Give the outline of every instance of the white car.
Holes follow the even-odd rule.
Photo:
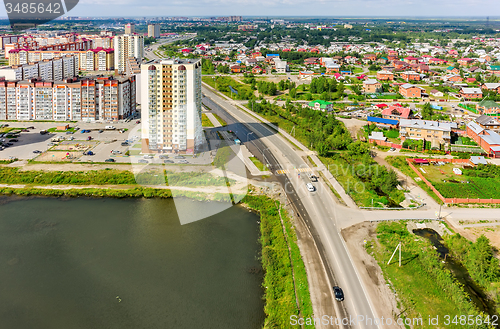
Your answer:
[[[306,186],[308,190],[308,191],[313,192],[315,191],[315,187],[310,183],[307,183]]]

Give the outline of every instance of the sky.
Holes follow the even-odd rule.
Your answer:
[[[345,16],[377,16],[381,17],[400,16],[408,17],[417,16],[437,16],[441,17],[458,16],[478,16],[483,17],[500,14],[500,1],[496,0],[317,0],[313,1],[307,0],[171,0],[167,1],[159,0],[80,0],[79,4],[66,15],[71,16],[166,16],[225,16],[230,15],[253,16],[330,16],[334,17]],[[7,16],[3,5],[0,11],[0,16]]]

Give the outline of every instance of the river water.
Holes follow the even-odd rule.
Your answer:
[[[241,207],[233,207],[212,217],[185,225],[179,224],[173,200],[163,199],[95,199],[78,198],[72,199],[0,197],[0,327],[13,329],[96,328],[125,328],[144,329],[223,328],[255,329],[261,327],[264,319],[261,283],[262,273],[258,256],[258,216]],[[186,199],[176,205],[191,208],[193,212],[205,212],[216,203],[202,203]]]

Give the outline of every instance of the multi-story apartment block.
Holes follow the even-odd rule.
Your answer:
[[[124,35],[116,36],[114,40],[114,61],[115,59],[114,67],[119,73],[126,71],[126,62],[129,57],[134,57],[139,59],[143,59],[144,43],[144,37],[137,35],[130,35],[126,34]]]
[[[12,54],[16,54],[11,50],[27,50],[50,51],[85,51],[92,48],[92,40],[83,39],[73,42],[61,43],[49,45],[41,46],[35,41],[28,41],[20,43],[9,44],[5,45],[5,59],[9,58]]]
[[[399,124],[401,140],[410,139],[423,140],[431,142],[432,147],[437,147],[441,144],[449,144],[451,139],[451,131],[457,129],[457,124],[453,122],[444,122],[410,119],[401,119]]]
[[[135,77],[125,78],[114,78],[97,77],[79,80],[75,78],[58,81],[40,81],[33,79],[15,82],[7,81],[0,81],[0,120],[22,120],[87,121],[93,122],[98,121],[118,120],[128,116],[136,110],[136,94]]]
[[[193,153],[203,143],[203,134],[201,122],[201,59],[185,60],[170,59],[141,64],[142,124],[142,152],[147,153],[179,152],[184,153]]]
[[[84,51],[39,51],[20,49],[10,50],[9,65],[13,66],[39,62],[45,60],[50,60],[58,57],[77,56],[77,66],[80,71],[106,71],[114,69],[114,56],[115,54],[113,49],[97,48]]]
[[[43,80],[60,80],[73,77],[77,75],[79,70],[78,63],[79,59],[77,55],[65,55],[67,56],[50,59],[45,59],[39,62],[20,65],[16,65],[9,67],[0,68],[0,76],[8,80],[26,80],[39,77]]]
[[[127,34],[134,34],[135,32],[135,24],[131,23],[127,23],[125,26],[125,30],[124,33]]]
[[[160,32],[160,25],[158,24],[149,24],[148,27],[148,37],[159,38],[161,33]]]

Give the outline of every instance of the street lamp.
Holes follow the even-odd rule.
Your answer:
[[[249,139],[249,135],[252,134],[253,134],[253,132],[249,132],[248,134],[247,132],[247,140],[246,140],[248,143]]]

